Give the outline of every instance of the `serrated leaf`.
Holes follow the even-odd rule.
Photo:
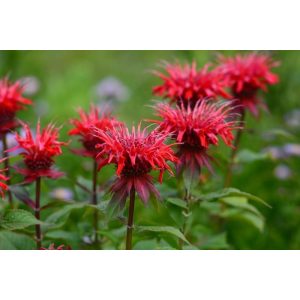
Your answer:
[[[0,218],[0,227],[7,230],[12,230],[23,229],[30,226],[37,224],[41,224],[41,222],[36,219],[34,215],[27,211],[19,209],[15,209],[13,210],[9,210],[5,215]]]
[[[3,250],[30,250],[35,249],[35,243],[33,239],[23,234],[10,231],[3,231],[1,229],[0,234],[0,249]]]
[[[241,191],[235,188],[226,188],[219,191],[200,195],[198,200],[207,201],[217,200],[218,199],[230,196],[239,196],[246,197],[247,199],[255,201],[260,203],[270,208],[271,208],[271,206],[263,200],[260,198],[256,196],[246,192]]]
[[[190,244],[190,243],[179,229],[176,228],[171,226],[136,226],[137,230],[142,231],[146,231],[163,233],[167,233],[172,235],[182,240],[188,244]]]
[[[271,156],[267,153],[260,153],[254,152],[250,150],[246,149],[239,151],[235,159],[235,162],[238,163],[248,163],[262,160],[271,159]]]
[[[172,197],[168,197],[170,198],[166,198],[165,200],[170,203],[177,206],[185,209],[187,208],[187,204],[186,201],[182,200],[183,199]]]

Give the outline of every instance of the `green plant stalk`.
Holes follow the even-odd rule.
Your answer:
[[[41,185],[41,179],[39,176],[36,180],[36,189],[35,208],[35,216],[38,221],[40,221],[40,203]],[[40,224],[36,224],[35,226],[36,238],[36,245],[38,251],[41,247],[42,243],[41,226]]]
[[[135,190],[133,187],[130,192],[130,198],[129,209],[127,226],[126,243],[126,250],[132,250],[132,242],[133,226],[134,216],[135,198]]]
[[[9,156],[7,152],[8,146],[7,148],[7,143],[6,134],[3,134],[2,136],[3,154],[5,174],[8,179],[7,182],[7,183],[9,187],[11,183],[10,178],[10,169]],[[10,204],[11,208],[13,207],[13,201],[12,194],[10,190],[7,191],[7,192],[9,204]]]
[[[190,212],[190,192],[188,188],[185,188],[184,200],[186,203],[187,207],[182,210],[182,214],[184,215],[184,220],[182,228],[182,230],[181,230],[184,236],[186,233],[186,222]],[[183,246],[183,240],[181,239],[178,240],[179,249],[182,250]]]
[[[93,171],[93,176],[92,193],[91,205],[96,205],[98,204],[97,189],[97,182],[98,168],[96,159],[94,160]],[[99,218],[98,211],[97,209],[94,209],[93,216],[93,221],[94,239],[94,244],[101,248],[101,245],[98,234],[98,222]]]
[[[242,134],[243,130],[243,128],[239,128],[235,137],[234,144],[230,155],[230,159],[228,165],[225,178],[225,182],[224,186],[228,188],[231,184],[232,180],[232,174],[234,165],[234,161],[236,157],[237,152],[239,148]],[[240,126],[244,123],[245,117],[245,110],[243,109],[240,116],[239,125]]]

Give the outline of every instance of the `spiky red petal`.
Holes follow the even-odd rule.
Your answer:
[[[133,187],[143,202],[147,202],[151,193],[158,197],[158,193],[153,184],[152,178],[149,174],[152,170],[156,170],[160,172],[159,180],[162,181],[162,174],[166,171],[173,175],[172,169],[167,162],[178,162],[173,151],[169,145],[165,144],[165,140],[168,134],[155,131],[148,133],[139,126],[136,130],[133,126],[131,133],[126,127],[114,128],[109,131],[96,130],[95,134],[104,141],[97,156],[103,160],[101,166],[109,164],[116,164],[116,171],[117,179],[111,188],[113,195],[113,201],[118,201],[123,205]]]
[[[195,62],[190,65],[187,64],[183,66],[176,64],[166,64],[165,69],[166,75],[158,72],[154,73],[163,80],[163,83],[153,88],[153,94],[170,99],[170,101],[179,104],[183,103],[186,108],[189,104],[192,108],[197,102],[207,98],[211,99],[215,99],[219,97],[229,98],[230,96],[225,89],[225,82],[222,75],[216,71],[209,71],[209,65],[204,66],[204,68],[197,70],[196,64]]]
[[[274,62],[268,55],[253,53],[244,56],[238,55],[235,57],[221,57],[220,60],[221,65],[217,69],[218,72],[223,74],[232,91],[233,97],[235,100],[235,105],[243,106],[251,112],[254,116],[258,116],[259,112],[259,107],[265,108],[266,106],[262,100],[258,96],[258,90],[266,91],[268,86],[278,83],[279,79],[278,75],[271,72],[271,68],[278,66],[278,62]]]
[[[207,152],[210,145],[218,145],[220,137],[226,145],[231,146],[234,138],[232,131],[238,127],[232,117],[232,108],[228,102],[221,104],[203,101],[197,103],[193,110],[189,105],[186,109],[183,105],[173,108],[169,104],[159,103],[156,107],[157,115],[163,120],[155,121],[159,126],[160,131],[170,133],[173,138],[178,144],[178,150],[177,154],[180,160],[178,167],[178,172],[184,168],[189,169],[191,173],[199,172],[204,165],[211,170],[209,162],[210,158]]]
[[[41,132],[40,122],[38,122],[36,130],[35,137],[29,128],[28,124],[22,123],[23,128],[25,132],[25,138],[16,133],[16,140],[18,145],[9,150],[11,152],[20,149],[24,151],[21,154],[23,157],[26,168],[17,168],[19,172],[25,176],[25,181],[29,182],[33,181],[39,177],[58,178],[64,174],[52,169],[52,165],[54,164],[54,157],[62,154],[61,146],[68,144],[63,142],[58,141],[59,129],[54,127],[54,125],[50,124],[45,128]]]
[[[19,81],[11,82],[6,77],[0,80],[0,134],[4,134],[16,128],[19,124],[15,117],[17,111],[24,109],[26,105],[33,103],[28,99],[23,97],[24,88]]]
[[[81,155],[86,156],[95,157],[99,151],[94,147],[98,144],[101,144],[101,140],[96,136],[94,134],[94,129],[96,128],[100,130],[107,130],[111,129],[115,126],[122,126],[123,124],[112,117],[109,112],[103,109],[102,112],[97,106],[91,105],[89,113],[79,108],[79,119],[72,119],[70,123],[76,127],[69,131],[69,135],[76,135],[80,136],[80,140],[84,148],[79,150],[74,150],[75,153]]]

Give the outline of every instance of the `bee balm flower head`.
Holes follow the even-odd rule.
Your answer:
[[[203,68],[197,71],[196,63],[192,63],[192,65],[187,65],[181,66],[178,64],[173,65],[167,64],[165,68],[167,74],[158,73],[154,73],[163,80],[163,83],[153,88],[153,92],[155,95],[162,96],[180,105],[184,104],[185,107],[189,106],[193,108],[197,102],[206,99],[215,99],[220,96],[228,99],[230,96],[225,90],[225,83],[221,74],[216,71],[208,71],[209,65],[207,65]]]
[[[25,176],[25,181],[30,182],[35,180],[40,177],[58,178],[64,174],[57,171],[52,168],[54,162],[53,158],[58,155],[62,154],[61,146],[67,144],[58,140],[59,129],[54,127],[54,125],[50,124],[45,128],[42,131],[40,127],[40,122],[38,122],[36,130],[35,137],[27,124],[22,124],[25,132],[25,136],[23,137],[16,133],[16,140],[18,145],[8,151],[13,151],[17,149],[22,149],[21,155],[23,156],[26,168],[22,169],[17,168],[19,172]]]
[[[15,118],[16,112],[23,109],[26,105],[31,104],[31,100],[25,98],[21,95],[24,91],[24,85],[23,87],[19,81],[12,83],[6,78],[0,79],[0,134],[5,134],[10,131],[14,129],[18,126],[18,122]]]
[[[99,129],[104,131],[109,130],[116,126],[122,126],[122,123],[118,121],[111,117],[109,113],[105,111],[100,111],[98,107],[92,105],[89,112],[87,113],[80,109],[79,114],[80,118],[71,120],[71,122],[75,127],[69,131],[69,135],[76,135],[80,136],[80,140],[84,148],[84,149],[75,152],[79,153],[78,154],[95,158],[99,151],[94,147],[98,144],[101,144],[102,142],[100,138],[94,135],[95,128]]]
[[[277,75],[271,72],[272,68],[278,65],[278,62],[273,62],[269,56],[261,54],[252,53],[244,56],[237,55],[236,57],[226,58],[221,56],[221,65],[217,68],[218,72],[223,73],[229,86],[231,87],[233,98],[237,100],[235,104],[241,105],[249,110],[254,116],[258,116],[259,111],[257,106],[265,106],[263,102],[259,98],[257,94],[259,90],[267,91],[267,85],[272,85],[277,83],[279,79]]]
[[[230,146],[234,138],[232,130],[237,128],[234,120],[230,121],[232,108],[228,105],[230,103],[220,104],[203,101],[197,103],[193,110],[189,107],[178,106],[174,108],[167,104],[159,103],[156,107],[157,114],[162,120],[156,122],[159,126],[159,130],[163,132],[169,132],[174,140],[178,143],[178,149],[177,156],[179,157],[178,172],[180,172],[184,169],[193,175],[199,173],[202,167],[205,166],[211,170],[210,161],[210,156],[206,153],[210,145],[218,145],[220,137],[224,141],[226,145]]]
[[[110,131],[106,131],[97,130],[95,134],[105,142],[99,146],[101,150],[98,155],[103,159],[101,166],[112,163],[116,165],[116,174],[118,177],[110,189],[113,194],[112,201],[118,201],[122,207],[133,188],[145,204],[147,202],[151,193],[158,197],[159,195],[153,184],[153,178],[149,173],[153,170],[160,171],[159,180],[161,183],[163,174],[166,170],[171,174],[173,174],[168,162],[176,162],[177,160],[170,146],[165,144],[167,134],[154,131],[147,133],[145,129],[142,131],[139,125],[137,129],[133,127],[131,132],[126,128],[114,128]]]

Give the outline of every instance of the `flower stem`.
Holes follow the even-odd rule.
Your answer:
[[[10,171],[9,156],[7,152],[8,147],[7,146],[6,134],[3,134],[2,137],[3,152],[4,164],[5,174],[8,178],[7,183],[9,187],[11,183],[10,178]],[[10,190],[7,191],[8,199],[9,203],[11,207],[13,206],[12,201],[12,194]]]
[[[132,250],[132,241],[133,225],[134,215],[135,197],[135,189],[131,187],[130,196],[129,211],[127,227],[126,244],[126,250]]]
[[[188,188],[185,188],[184,201],[185,201],[187,206],[183,209],[182,214],[184,215],[184,219],[183,223],[182,230],[181,230],[184,236],[186,234],[186,230],[187,224],[186,224],[188,216],[189,216],[190,210],[190,191]],[[181,250],[183,249],[183,240],[181,239],[179,239],[178,243],[180,251]]]
[[[239,128],[235,137],[234,143],[234,147],[233,147],[231,152],[230,159],[227,170],[225,180],[225,187],[229,187],[231,185],[232,179],[232,175],[234,163],[235,158],[240,145],[241,135],[242,137],[243,128]],[[243,108],[240,116],[239,125],[240,127],[243,123],[245,119],[245,111]]]
[[[36,190],[35,209],[35,215],[36,219],[40,221],[40,203],[41,185],[41,179],[39,176],[36,180]],[[41,228],[40,224],[36,224],[35,226],[36,236],[36,245],[38,251],[41,247],[42,238],[41,237]]]
[[[93,178],[92,195],[92,199],[91,203],[94,205],[96,205],[98,204],[97,193],[97,178],[98,172],[97,168],[98,168],[96,159],[95,161],[94,159],[93,174]],[[98,235],[98,210],[96,209],[94,209],[93,219],[94,237],[94,244],[100,247],[100,243]]]

